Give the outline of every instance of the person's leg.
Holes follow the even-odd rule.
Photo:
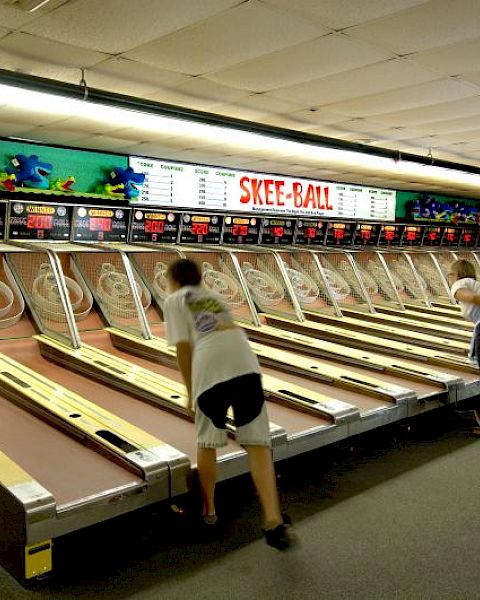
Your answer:
[[[215,503],[214,499],[216,480],[216,448],[209,448],[197,447],[197,465],[200,485],[203,503],[202,512],[203,516],[208,516],[215,515]]]
[[[259,496],[264,515],[265,525],[268,528],[273,528],[277,525],[282,524],[282,519],[279,500],[276,483],[274,467],[270,449],[271,448],[260,446],[249,445],[245,447],[249,456],[251,475]]]

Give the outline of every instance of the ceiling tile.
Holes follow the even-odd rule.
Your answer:
[[[480,91],[480,71],[476,70],[477,71],[463,73],[460,78],[461,80],[469,82],[474,84],[479,87],[479,93]]]
[[[18,136],[27,137],[30,139],[31,136],[23,136],[24,133],[29,131],[31,127],[29,123],[20,122],[16,122],[8,119],[4,120],[2,112],[2,107],[0,107],[0,136],[6,137],[11,136]]]
[[[381,93],[327,105],[327,110],[355,117],[369,116],[392,112],[404,109],[428,106],[434,103],[445,102],[456,99],[474,96],[474,92],[470,86],[454,80],[444,79]]]
[[[276,114],[272,115],[267,115],[262,118],[262,123],[276,127],[297,131],[303,131],[308,129],[312,126],[311,123],[297,119],[293,114]]]
[[[96,135],[102,135],[107,134],[119,129],[119,125],[117,124],[106,123],[102,121],[80,117],[70,117],[65,119],[59,120],[57,115],[56,121],[51,123],[47,128],[53,131],[65,131],[74,132],[76,131],[82,133],[84,137],[89,134]]]
[[[125,55],[138,61],[191,74],[202,74],[227,67],[236,63],[261,56],[316,37],[326,32],[302,20],[296,19],[282,12],[256,2],[249,2],[206,20],[199,24],[137,48]]]
[[[267,3],[284,8],[290,12],[312,19],[334,29],[340,29],[396,13],[416,5],[423,4],[429,0],[387,0],[371,0],[367,2],[356,0],[334,0],[296,0],[294,4],[289,0],[266,0]]]
[[[43,107],[39,106],[33,106],[29,109],[22,109],[18,107],[8,105],[0,107],[0,121],[11,122],[24,123],[31,128],[38,125],[46,125],[58,121],[59,119],[58,115],[57,115],[43,111]]]
[[[401,55],[455,43],[478,37],[480,17],[480,3],[475,0],[435,0],[365,25],[361,25],[348,30],[349,35],[357,39],[363,40],[393,51]]]
[[[474,130],[480,126],[480,113],[472,116],[457,118],[452,118],[445,121],[432,122],[428,122],[418,125],[410,129],[415,131],[418,134],[446,134]]]
[[[0,22],[3,26],[11,29],[15,29],[33,21],[38,18],[38,15],[22,11],[11,6],[3,4],[0,4]]]
[[[0,45],[0,62],[1,68],[21,73],[31,74],[36,76],[73,83],[78,83],[80,79],[80,70],[76,67],[64,66],[57,64],[53,64],[47,61],[41,61],[31,58],[18,55],[9,51],[3,51]]]
[[[343,115],[325,110],[319,109],[304,109],[302,110],[290,113],[290,117],[301,122],[308,125],[308,128],[314,128],[318,125],[327,125],[342,122],[346,119]]]
[[[456,75],[478,70],[480,51],[480,37],[475,39],[453,44],[447,45],[431,50],[416,53],[411,56],[411,60],[420,65],[433,69],[439,73],[447,75]]]
[[[182,151],[178,148],[172,148],[158,142],[156,143],[142,143],[130,146],[128,150],[129,155],[151,157],[170,159],[175,160],[175,157]]]
[[[247,114],[250,110],[259,111],[267,116],[283,113],[290,113],[293,111],[298,110],[299,106],[296,104],[270,97],[265,94],[256,94],[252,95],[249,95],[234,103],[232,103],[232,107],[239,110],[244,109]],[[228,107],[219,106],[217,110],[221,110]]]
[[[159,93],[159,88],[180,84],[189,78],[179,73],[156,68],[119,57],[106,60],[87,70],[85,75],[88,85],[92,87],[128,95],[144,97]]]
[[[111,0],[76,0],[37,20],[22,29],[40,36],[103,52],[115,54],[121,53],[198,22],[238,4],[238,0],[195,0],[195,2],[179,2],[175,0]]]
[[[350,99],[414,85],[437,79],[437,75],[409,61],[400,59],[394,59],[359,68],[284,88],[280,88],[270,92],[272,96],[292,101],[299,100],[313,107],[319,107],[323,105],[344,101]]]
[[[165,88],[158,92],[149,96],[150,99],[164,103],[190,107],[200,110],[208,110],[217,105],[232,101],[247,96],[245,91],[222,85],[200,77],[191,77],[185,82],[170,88]]]
[[[85,132],[54,129],[46,127],[40,126],[24,132],[22,136],[27,139],[50,144],[68,145],[73,142],[80,139],[85,138]]]
[[[79,48],[69,45],[41,38],[33,35],[22,33],[14,33],[0,40],[0,51],[9,54],[13,57],[17,57],[21,60],[30,60],[36,63],[46,63],[52,65],[74,66],[78,68],[91,66],[105,59],[106,55],[101,53]]]
[[[326,36],[290,47],[269,55],[249,61],[237,66],[210,74],[209,78],[225,84],[261,92],[309,81],[314,79],[349,70],[391,58],[389,54],[354,41],[342,35],[334,35]]]
[[[426,122],[446,121],[454,117],[480,114],[480,96],[475,96],[449,102],[445,102],[419,108],[399,111],[385,114],[375,115],[374,120],[382,124],[398,127],[421,125]]]
[[[132,143],[124,139],[107,136],[91,136],[87,137],[84,137],[71,142],[71,143],[81,147],[114,152],[123,152],[128,147],[133,145]]]
[[[478,124],[476,128],[458,132],[454,133],[445,133],[442,137],[449,142],[475,141],[480,139],[480,118]]]

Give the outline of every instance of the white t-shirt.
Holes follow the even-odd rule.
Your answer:
[[[451,292],[454,297],[456,292],[460,289],[467,289],[471,291],[476,295],[480,295],[480,282],[472,278],[464,278],[456,281],[451,287]],[[480,305],[476,305],[469,303],[458,301],[461,308],[462,316],[467,320],[476,323],[480,322]]]
[[[220,297],[200,286],[186,286],[167,297],[163,309],[166,325],[167,341],[170,346],[182,342],[190,342],[192,349],[192,397],[196,400],[201,393],[217,384],[242,375],[260,372],[258,360],[249,345],[245,332],[234,325],[233,319],[229,309]]]

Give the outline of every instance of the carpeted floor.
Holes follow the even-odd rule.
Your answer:
[[[0,600],[55,599],[216,600],[319,600],[323,599],[342,600],[480,600],[480,441],[470,436],[468,422],[458,420],[448,409],[411,421],[411,430],[402,423],[359,437],[345,445],[331,447],[277,465],[284,504],[294,521],[299,544],[284,554],[267,547],[259,535],[260,520],[257,503],[247,476],[221,485],[218,491],[219,508],[224,516],[224,527],[219,540],[206,540],[190,528],[188,519],[174,514],[167,506],[151,508],[63,538],[56,543],[56,573],[51,579],[26,590],[0,568]]]

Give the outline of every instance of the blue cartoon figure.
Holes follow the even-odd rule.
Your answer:
[[[120,167],[115,167],[110,174],[110,181],[105,186],[106,190],[108,185],[117,193],[121,190],[125,198],[128,199],[137,198],[140,194],[140,189],[145,180],[145,174],[135,172],[130,166],[125,169]]]
[[[438,218],[446,222],[452,222],[452,221],[454,217],[455,211],[454,207],[449,203],[442,203],[441,207],[441,211],[439,212],[439,216]]]
[[[18,154],[11,161],[15,169],[9,168],[6,169],[7,174],[15,176],[15,185],[17,186],[25,184],[29,187],[41,189],[48,189],[50,184],[48,177],[53,169],[53,164],[42,162],[37,155],[32,155],[28,157],[23,154]]]

